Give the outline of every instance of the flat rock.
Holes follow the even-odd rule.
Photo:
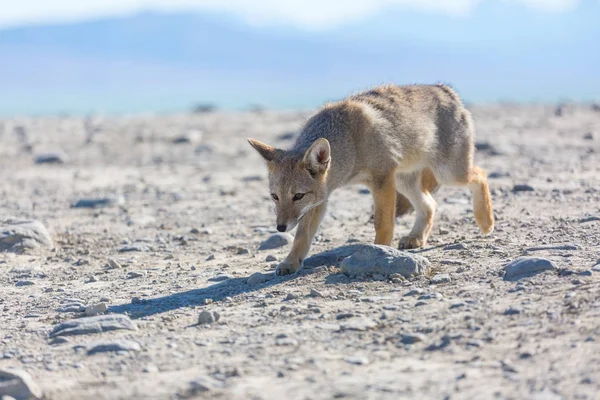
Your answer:
[[[99,303],[90,305],[85,308],[85,315],[90,316],[94,316],[98,315],[103,314],[108,310],[108,306],[105,302],[101,302]]]
[[[251,276],[247,278],[247,284],[251,286],[253,286],[261,284],[266,282],[269,281],[275,277],[272,273],[262,273],[258,272],[251,275]]]
[[[431,284],[441,284],[451,282],[451,278],[449,274],[435,274],[430,281]]]
[[[406,278],[424,274],[429,266],[428,260],[421,256],[412,254],[407,252],[403,252],[390,247],[377,245],[360,245],[355,253],[343,260],[340,265],[341,271],[349,276],[372,275],[380,274],[384,277],[388,277],[393,274],[399,274]]]
[[[129,340],[119,340],[115,341],[98,342],[93,343],[83,347],[87,349],[87,354],[91,355],[99,353],[111,352],[128,351],[140,351],[141,347],[139,343]]]
[[[34,160],[35,164],[64,164],[69,162],[69,156],[65,153],[61,151],[55,151],[51,152],[42,153],[37,155]]]
[[[366,331],[374,328],[378,325],[374,320],[364,317],[359,317],[355,318],[351,318],[346,321],[339,326],[343,330]]]
[[[558,268],[549,260],[543,258],[533,257],[520,257],[506,265],[504,268],[505,273],[504,280],[509,281],[514,281],[533,276],[544,271],[555,270]]]
[[[2,368],[0,371],[0,397],[9,396],[17,400],[35,400],[42,399],[44,396],[42,391],[38,385],[34,381],[30,374],[23,370],[14,368]]]
[[[531,185],[525,184],[515,184],[513,187],[512,191],[515,193],[520,192],[534,191],[535,190]]]
[[[282,247],[288,245],[293,242],[294,238],[291,234],[287,233],[275,233],[267,239],[261,243],[258,250],[270,250]]]
[[[425,340],[425,336],[421,334],[403,334],[400,340],[401,344],[414,344],[420,342],[424,342]]]
[[[84,335],[122,329],[133,330],[137,330],[136,326],[130,318],[125,315],[119,314],[113,315],[105,315],[88,317],[66,321],[56,326],[49,335],[50,338],[59,336]]]
[[[117,196],[112,197],[90,198],[84,198],[78,200],[72,204],[72,208],[98,208],[109,207],[119,205],[124,203],[124,198]]]
[[[147,244],[140,242],[135,242],[135,243],[128,245],[125,246],[120,249],[119,250],[120,253],[129,252],[148,252],[152,251],[152,248]]]
[[[9,219],[0,222],[0,252],[8,251],[13,252],[21,252],[41,248],[53,249],[53,243],[50,235],[42,223],[35,220],[27,220]]]

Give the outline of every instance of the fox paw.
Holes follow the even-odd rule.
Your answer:
[[[422,239],[414,237],[409,236],[405,236],[400,239],[398,248],[401,249],[414,249],[422,247],[425,245],[425,241]]]
[[[279,276],[292,274],[298,271],[301,265],[300,261],[296,262],[287,260],[285,260],[282,262],[276,267],[275,274]]]

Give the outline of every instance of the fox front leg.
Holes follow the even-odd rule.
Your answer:
[[[275,271],[276,275],[286,275],[295,273],[299,270],[310,249],[311,244],[325,213],[326,207],[325,202],[310,210],[300,221],[291,250],[285,260],[278,265]]]

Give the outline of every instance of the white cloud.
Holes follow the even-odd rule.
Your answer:
[[[120,15],[143,9],[172,11],[181,10],[200,10],[225,11],[241,16],[251,22],[260,24],[273,22],[288,23],[308,28],[320,28],[361,19],[390,7],[404,7],[448,14],[461,15],[469,14],[481,1],[501,1],[522,3],[534,9],[546,12],[561,12],[574,8],[580,0],[346,0],[170,0],[20,0],[14,1],[4,0],[5,4],[0,9],[0,26],[15,25],[43,22],[86,19],[99,16]]]

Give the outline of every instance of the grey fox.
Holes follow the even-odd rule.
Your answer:
[[[395,217],[416,210],[416,221],[410,233],[399,240],[399,249],[417,248],[425,245],[431,231],[437,204],[431,194],[440,184],[468,186],[472,192],[475,219],[482,233],[488,235],[494,228],[494,219],[486,173],[473,164],[474,145],[473,141],[475,132],[471,116],[454,90],[447,85],[417,85],[405,86],[387,85],[352,95],[341,101],[328,104],[307,121],[291,150],[280,150],[251,138],[247,140],[267,162],[270,192],[276,207],[276,227],[282,232],[298,227],[292,248],[285,260],[278,265],[276,273],[282,275],[296,272],[301,266],[323,217],[329,195],[336,189],[344,185],[360,183],[370,188],[374,202],[375,243],[388,246],[392,244]]]

